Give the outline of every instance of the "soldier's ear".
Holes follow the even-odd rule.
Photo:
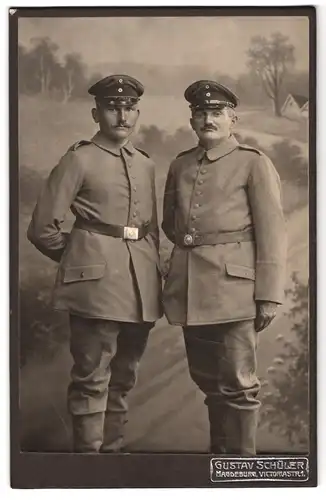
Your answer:
[[[234,109],[229,109],[228,111],[229,115],[231,118],[231,123],[233,127],[237,122],[238,120],[238,117]]]
[[[230,129],[233,130],[236,125],[236,124],[238,120],[238,118],[236,114],[233,114],[231,117],[231,122]]]
[[[93,119],[95,123],[99,123],[99,115],[97,107],[96,108],[92,108],[91,112],[92,114]]]

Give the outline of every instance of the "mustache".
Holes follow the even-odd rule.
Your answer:
[[[122,122],[118,123],[115,127],[116,128],[131,128],[128,124],[124,122]]]
[[[203,131],[211,130],[216,131],[218,130],[217,127],[216,127],[212,125],[207,125],[201,128],[202,132]]]

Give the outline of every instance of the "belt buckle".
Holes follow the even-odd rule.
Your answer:
[[[184,244],[185,246],[189,246],[192,245],[194,240],[192,235],[190,234],[186,234],[184,237]]]
[[[129,227],[125,226],[124,229],[124,239],[129,240],[138,240],[139,230],[138,228],[134,227]]]

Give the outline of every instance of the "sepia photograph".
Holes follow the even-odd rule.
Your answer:
[[[182,475],[185,486],[226,486],[233,481],[291,485],[315,485],[315,374],[314,259],[315,122],[315,12],[313,7],[276,9],[199,9],[191,13],[184,9],[112,9],[10,9],[11,37],[11,125],[18,133],[11,141],[11,170],[16,216],[11,222],[18,247],[12,251],[12,277],[17,276],[16,313],[12,323],[11,368],[11,441],[21,460],[30,454],[35,460],[84,455],[90,460],[151,460],[161,456],[202,458],[202,480]],[[20,471],[14,470],[15,484],[47,487],[45,478],[19,480]],[[137,481],[121,475],[105,485],[135,486]],[[155,485],[143,466],[143,486]],[[157,486],[170,486],[161,470]],[[95,478],[84,478],[85,486],[97,485]]]

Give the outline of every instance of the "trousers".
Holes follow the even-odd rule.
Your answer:
[[[89,319],[74,315],[70,315],[70,351],[74,362],[71,372],[71,381],[68,387],[68,409],[72,416],[73,422],[73,430],[74,452],[105,452],[118,451],[122,446],[124,431],[128,410],[127,395],[136,383],[139,363],[146,347],[150,330],[155,325],[151,323],[120,323],[112,321],[97,319]]]
[[[204,394],[207,407],[210,426],[210,451],[215,454],[242,456],[252,456],[256,454],[256,432],[258,421],[260,402],[257,398],[260,388],[260,383],[256,374],[257,363],[256,356],[258,336],[252,320],[220,324],[184,327],[183,330],[190,376]]]

